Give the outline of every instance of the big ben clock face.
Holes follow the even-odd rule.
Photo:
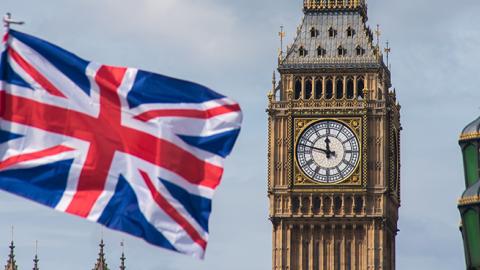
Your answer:
[[[347,126],[339,121],[329,120],[322,120],[311,125],[302,132],[297,142],[296,149],[296,155],[298,164],[304,174],[312,180],[320,183],[331,184],[339,183],[346,179],[353,173],[359,162],[360,156],[359,142],[354,132]]]

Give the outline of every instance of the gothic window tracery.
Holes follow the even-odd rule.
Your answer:
[[[338,56],[346,56],[347,52],[347,48],[346,50],[343,46],[339,46],[338,49]]]

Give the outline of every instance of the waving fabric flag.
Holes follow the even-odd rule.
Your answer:
[[[208,222],[213,194],[221,179],[224,159],[231,151],[239,132],[242,117],[239,105],[228,98],[200,85],[132,68],[114,67],[86,61],[50,43],[17,31],[9,30],[3,39],[4,49],[1,55],[0,72],[0,188],[63,212],[70,213],[141,238],[154,245],[200,258],[204,256],[208,238]]]

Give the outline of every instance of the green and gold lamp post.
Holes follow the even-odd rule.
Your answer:
[[[460,229],[462,233],[466,260],[467,270],[480,270],[480,117],[467,126],[463,131],[460,137],[459,143],[461,147],[463,156],[465,176],[465,181],[466,189],[458,203],[458,207],[460,211],[462,221]]]

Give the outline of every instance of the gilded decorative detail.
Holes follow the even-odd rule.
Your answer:
[[[458,203],[460,206],[464,206],[467,205],[480,203],[480,196],[476,195],[477,196],[464,197],[466,198],[459,199]]]
[[[463,141],[475,139],[479,139],[480,138],[480,134],[479,132],[476,132],[472,133],[462,134],[460,137],[460,141]]]

